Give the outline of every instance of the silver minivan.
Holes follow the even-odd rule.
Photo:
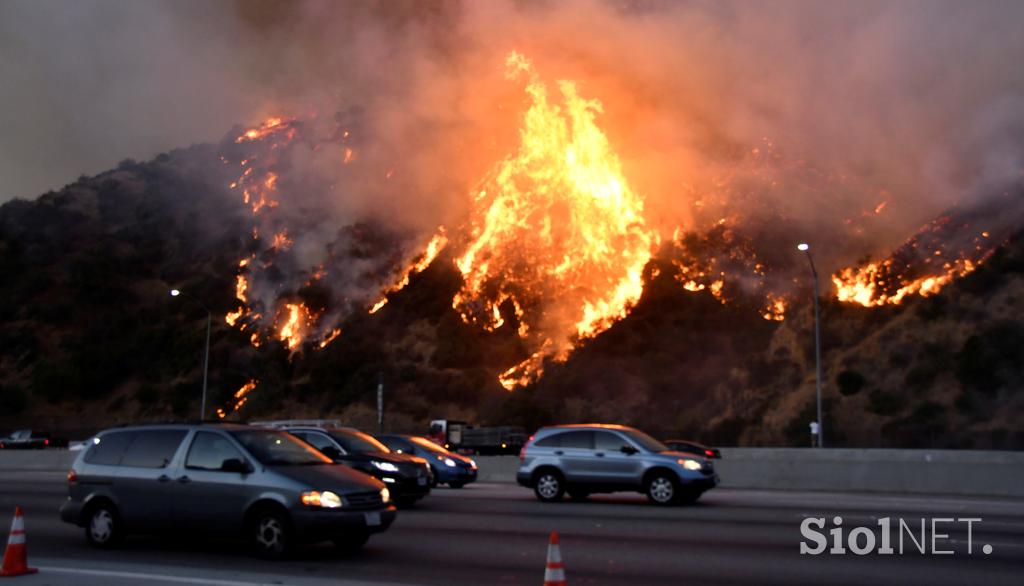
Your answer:
[[[373,533],[385,531],[395,519],[396,509],[383,482],[337,463],[284,431],[229,424],[165,424],[130,426],[110,429],[97,434],[77,457],[68,475],[69,497],[60,510],[62,520],[84,527],[87,541],[97,547],[112,547],[130,533],[148,533],[174,530],[200,536],[215,532],[245,535],[260,557],[281,558],[297,543],[331,540],[346,553],[359,549]]]
[[[521,463],[517,473],[517,483],[533,489],[538,499],[549,502],[561,500],[566,492],[574,499],[584,499],[592,493],[630,491],[643,492],[653,504],[664,505],[694,502],[706,491],[716,486],[719,480],[710,460],[699,456],[672,451],[659,441],[636,429],[619,425],[595,424],[548,426],[539,430],[529,440],[520,453]]]

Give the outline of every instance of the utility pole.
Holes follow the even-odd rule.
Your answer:
[[[377,391],[378,428],[378,433],[384,433],[384,396],[383,373],[379,372]]]
[[[171,289],[169,294],[173,297],[183,296],[195,302],[207,312],[206,337],[203,366],[203,378],[201,398],[201,408],[200,421],[205,421],[205,409],[207,392],[208,376],[208,369],[210,349],[210,341],[212,322],[212,312],[207,305],[194,296],[178,289]]]
[[[816,377],[817,429],[817,447],[824,447],[824,430],[822,408],[822,376],[821,353],[820,322],[820,296],[818,276],[808,244],[800,243],[797,248],[805,253],[810,265],[814,286],[814,306],[815,340]]]

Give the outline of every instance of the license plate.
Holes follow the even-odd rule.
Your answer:
[[[380,512],[368,512],[364,514],[365,522],[367,526],[380,526],[381,522]]]
[[[422,477],[418,478],[418,484],[421,486],[425,486],[427,483],[427,479]]]

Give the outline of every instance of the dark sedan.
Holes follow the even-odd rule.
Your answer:
[[[460,488],[469,483],[474,482],[477,478],[477,467],[475,462],[469,458],[449,451],[428,439],[420,436],[393,434],[381,434],[377,438],[395,452],[414,455],[424,458],[429,464],[433,472],[435,483],[443,483],[453,488]]]
[[[697,454],[708,458],[721,459],[721,454],[719,450],[693,441],[673,439],[662,442],[674,451],[693,454]]]
[[[412,455],[391,452],[389,448],[369,435],[352,428],[330,427],[285,427],[286,431],[305,441],[336,462],[345,464],[381,480],[388,486],[395,502],[401,506],[409,506],[429,494],[433,482],[431,469],[426,460]]]

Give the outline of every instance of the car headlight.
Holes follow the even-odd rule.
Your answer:
[[[310,491],[301,493],[301,501],[304,505],[312,507],[329,508],[340,508],[342,504],[341,498],[336,493],[329,491]]]
[[[385,487],[380,490],[381,499],[382,498],[382,503],[386,503],[390,501],[390,493],[389,488]]]
[[[470,459],[469,463],[471,469],[475,470],[477,469],[477,465],[475,461],[471,459]]]
[[[702,469],[702,465],[699,461],[691,459],[679,459],[678,463],[688,470],[695,471],[699,471]]]
[[[445,458],[443,463],[447,466],[452,467],[456,467],[456,463],[453,459],[449,458]]]
[[[388,462],[376,461],[372,461],[372,465],[378,469],[385,472],[398,472],[399,468],[395,464]]]

